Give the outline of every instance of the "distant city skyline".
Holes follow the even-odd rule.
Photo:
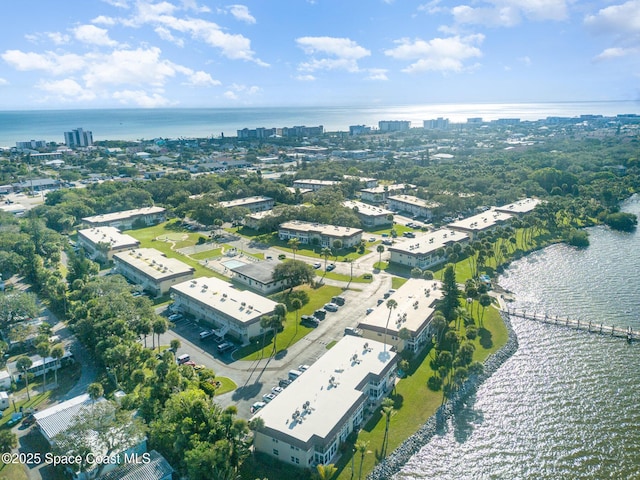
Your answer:
[[[371,0],[367,2],[319,0],[249,1],[237,4],[192,0],[67,0],[62,4],[45,0],[28,0],[5,3],[0,56],[0,110],[142,107],[228,107],[360,105],[404,105],[426,103],[596,101],[640,100],[640,0],[600,0],[586,3],[573,0],[470,0],[446,1]]]

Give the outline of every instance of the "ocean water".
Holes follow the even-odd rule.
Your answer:
[[[521,319],[511,319],[519,340],[519,349],[466,403],[444,428],[407,463],[395,479],[636,479],[640,478],[640,367],[640,342],[629,344],[624,340]],[[516,293],[515,307],[611,325],[640,327],[640,233],[620,233],[601,227],[589,229],[591,246],[583,251],[562,245],[553,246],[514,263],[499,281],[500,285]],[[623,210],[640,214],[640,197],[636,196],[623,205]]]
[[[461,123],[466,122],[467,118],[480,117],[487,121],[503,118],[519,118],[523,120],[537,120],[552,116],[574,117],[585,114],[596,114],[611,116],[619,114],[640,113],[640,103],[620,100],[620,102],[570,102],[502,104],[434,104],[430,105],[350,107],[303,107],[212,109],[132,109],[0,111],[0,147],[14,147],[16,141],[40,140],[64,142],[64,132],[77,128],[93,131],[94,140],[130,140],[162,138],[200,138],[236,135],[237,130],[245,128],[324,125],[326,131],[348,131],[349,125],[365,125],[376,127],[381,120],[410,120],[413,127],[422,127],[423,121],[440,117],[447,118],[452,122]]]

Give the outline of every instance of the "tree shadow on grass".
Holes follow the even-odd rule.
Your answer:
[[[483,327],[478,330],[479,342],[482,347],[486,349],[489,349],[493,347],[492,335],[490,331]]]

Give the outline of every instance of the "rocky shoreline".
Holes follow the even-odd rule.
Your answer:
[[[372,472],[367,476],[367,480],[388,480],[402,468],[409,460],[415,454],[434,437],[446,420],[454,415],[468,397],[475,392],[481,384],[500,368],[500,366],[518,350],[518,340],[507,313],[501,313],[502,317],[508,332],[508,339],[506,343],[501,349],[490,356],[484,363],[484,372],[480,375],[470,377],[452,397],[438,409],[434,415],[414,434],[408,438],[386,458],[374,468]]]

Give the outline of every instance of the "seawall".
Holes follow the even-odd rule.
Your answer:
[[[454,415],[468,397],[475,392],[480,385],[502,366],[504,362],[512,356],[518,349],[518,342],[516,334],[512,327],[508,314],[502,313],[502,317],[508,332],[508,340],[502,348],[486,359],[483,373],[469,378],[454,395],[437,410],[417,432],[408,438],[386,458],[374,468],[372,472],[367,476],[367,480],[388,480],[402,468],[409,460],[415,454],[435,436],[438,431],[450,417]]]

